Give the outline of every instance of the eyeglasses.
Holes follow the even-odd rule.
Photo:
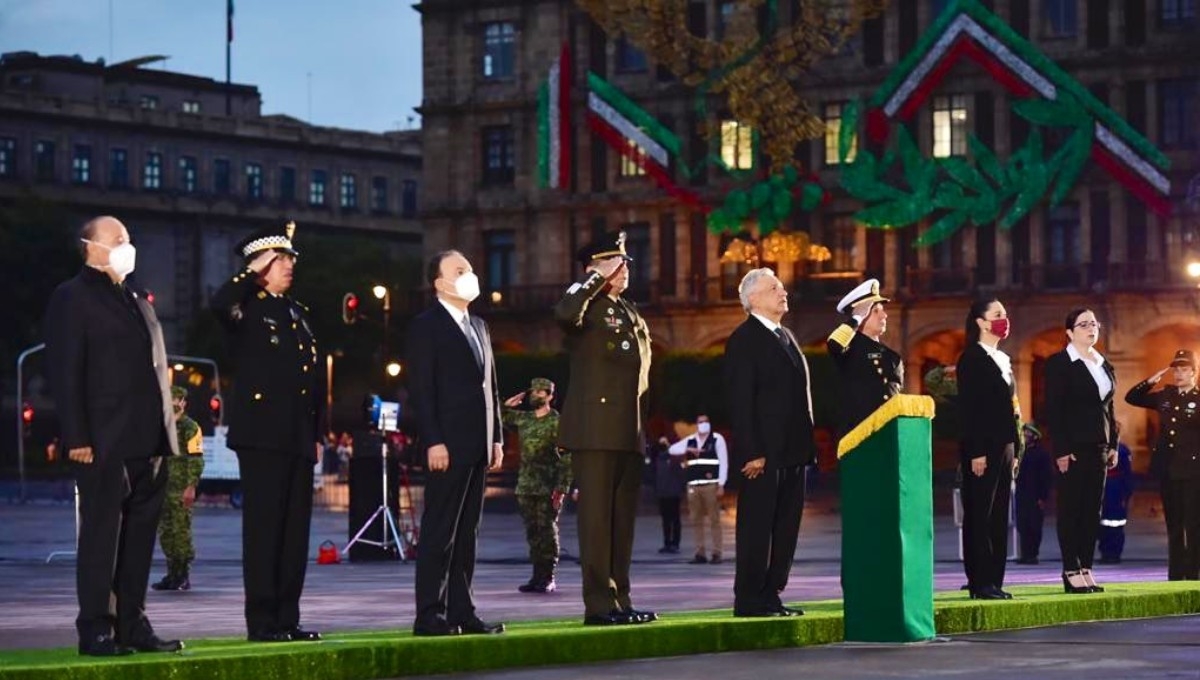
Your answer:
[[[1085,328],[1087,329],[1094,328],[1098,330],[1102,327],[1101,323],[1097,321],[1086,321],[1074,325],[1074,328]]]

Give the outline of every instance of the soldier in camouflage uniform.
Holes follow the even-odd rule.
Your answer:
[[[189,566],[195,555],[192,533],[192,505],[204,465],[202,454],[202,433],[199,425],[186,414],[186,389],[176,385],[171,390],[180,455],[166,460],[168,468],[168,483],[159,528],[160,545],[168,563],[168,574],[150,587],[156,590],[190,590]]]
[[[504,425],[517,429],[521,443],[521,459],[516,494],[529,545],[533,574],[529,582],[519,586],[518,591],[528,593],[546,593],[555,591],[555,571],[559,554],[559,517],[564,496],[569,492],[571,483],[571,455],[557,448],[559,413],[550,406],[555,384],[546,378],[533,378],[528,393],[532,411],[516,410],[526,393],[519,393],[506,401],[502,416]]]

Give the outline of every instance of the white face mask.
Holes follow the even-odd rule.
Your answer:
[[[701,434],[707,434],[711,432],[711,422],[700,422],[697,426],[698,432]]]
[[[474,301],[480,294],[480,287],[478,277],[472,272],[466,272],[457,278],[454,284],[456,296],[468,302]]]
[[[123,279],[134,271],[136,262],[136,248],[130,243],[123,243],[113,247],[94,241],[86,239],[80,240],[109,250],[109,262],[107,266],[119,278]]]

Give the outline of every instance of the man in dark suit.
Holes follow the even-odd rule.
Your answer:
[[[839,369],[841,398],[841,432],[843,436],[892,397],[901,392],[904,380],[903,372],[904,364],[899,354],[882,343],[880,339],[887,328],[887,315],[884,304],[890,300],[880,295],[880,285],[878,279],[869,279],[844,296],[837,306],[838,313],[850,317],[833,331],[827,342],[830,355]]]
[[[286,294],[291,287],[297,254],[292,242],[295,225],[290,222],[283,226],[261,229],[239,243],[236,252],[248,264],[214,293],[210,306],[230,336],[237,377],[229,412],[228,445],[237,453],[243,492],[243,569],[248,640],[258,642],[319,641],[319,633],[301,628],[299,604],[307,566],[312,504],[313,469],[319,450],[324,410],[324,366],[308,318],[308,309]]]
[[[571,285],[555,308],[555,318],[566,334],[566,347],[570,357],[570,384],[562,410],[559,429],[559,445],[572,453],[573,475],[579,490],[577,513],[586,626],[642,623],[658,619],[656,613],[635,610],[631,604],[629,575],[643,462],[645,405],[651,355],[649,327],[633,305],[621,296],[629,282],[624,232],[606,234],[577,254],[586,271],[586,278]]]
[[[183,648],[181,641],[158,639],[145,615],[145,601],[155,537],[166,488],[167,472],[162,456],[178,455],[167,372],[167,360],[161,328],[151,305],[126,285],[126,278],[134,269],[136,253],[124,224],[112,217],[98,217],[86,223],[78,234],[86,266],[75,277],[59,286],[51,296],[44,324],[48,373],[60,420],[63,445],[73,466],[80,499],[80,518],[77,571],[79,653],[86,655],[113,656],[139,651],[177,651]]]
[[[737,503],[735,593],[734,615],[755,617],[803,615],[801,610],[783,606],[780,595],[787,583],[797,543],[804,501],[805,466],[815,462],[810,376],[806,361],[793,334],[779,324],[788,310],[787,291],[770,269],[748,271],[739,286],[740,301],[749,316],[727,340],[724,357],[725,380],[733,432],[733,468],[743,475]]]
[[[413,635],[502,634],[504,624],[484,622],[477,616],[472,587],[478,536],[488,469],[499,470],[503,459],[500,402],[489,332],[484,321],[468,313],[468,306],[479,294],[479,283],[468,260],[460,253],[452,250],[439,253],[430,260],[427,275],[438,301],[411,321],[407,339],[410,394],[421,444],[427,454],[426,485],[415,580],[416,610]]]

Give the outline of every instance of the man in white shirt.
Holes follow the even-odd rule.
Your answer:
[[[682,439],[671,446],[668,452],[673,456],[686,456],[684,463],[687,475],[689,515],[693,524],[695,543],[695,554],[690,564],[718,563],[722,562],[722,530],[720,524],[720,499],[723,495],[728,471],[728,451],[726,441],[722,435],[711,431],[711,423],[707,415],[701,413],[697,418],[697,433],[691,437]],[[711,561],[706,555],[705,524],[710,527],[712,546]]]

